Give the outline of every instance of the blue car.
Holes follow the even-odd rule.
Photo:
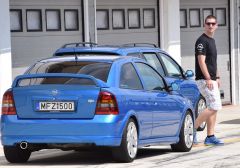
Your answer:
[[[15,78],[11,88],[6,91],[3,97],[1,122],[2,142],[6,159],[12,163],[27,162],[32,152],[45,149],[80,150],[84,146],[100,146],[111,147],[113,158],[118,161],[125,162],[130,162],[134,160],[140,147],[158,144],[170,144],[173,151],[179,151],[186,152],[191,150],[193,142],[193,129],[195,112],[191,102],[187,99],[177,92],[178,86],[175,82],[168,86],[163,78],[155,69],[142,59],[134,57],[112,56],[102,56],[80,57],[75,56],[71,57],[66,57],[50,58],[39,61],[29,68],[26,73]]]
[[[196,117],[206,108],[206,103],[204,97],[200,93],[194,80],[192,79],[194,75],[193,71],[189,70],[185,72],[183,69],[170,55],[153,44],[143,43],[134,43],[126,44],[119,46],[100,46],[94,43],[71,43],[69,44],[65,44],[54,53],[54,56],[72,56],[77,55],[81,56],[88,55],[113,55],[130,56],[137,57],[141,58],[145,60],[159,72],[165,79],[168,84],[174,82],[178,84],[180,88],[178,92],[187,98],[190,99],[195,109]],[[198,129],[198,131],[204,131],[206,124],[204,121]]]

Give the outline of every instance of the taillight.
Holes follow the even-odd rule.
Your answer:
[[[6,91],[3,96],[2,105],[2,115],[16,115],[16,111],[13,97],[12,91]]]
[[[119,113],[116,99],[114,95],[108,92],[100,92],[98,99],[96,110],[96,114],[99,115],[118,115],[118,113]]]

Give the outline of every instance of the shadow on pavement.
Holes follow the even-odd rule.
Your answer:
[[[51,152],[51,150],[45,150],[43,153],[41,150],[39,155],[38,152],[33,152],[32,155],[27,163],[17,164],[11,164],[6,161],[5,160],[3,164],[0,165],[11,166],[18,166],[16,165],[23,166],[29,166],[36,165],[40,166],[55,165],[98,165],[110,163],[114,163],[119,164],[113,160],[111,154],[111,150],[107,148],[108,149],[97,149],[93,151],[92,150],[86,151],[66,151],[66,152],[59,150],[54,150],[54,152]],[[143,148],[145,149],[139,149],[138,154],[136,160],[144,158],[152,157],[166,154],[172,151],[170,150],[172,149],[147,149]],[[6,158],[2,157],[0,159],[2,163],[4,159]]]
[[[218,123],[220,124],[240,124],[240,119],[236,119],[232,120],[229,120]]]

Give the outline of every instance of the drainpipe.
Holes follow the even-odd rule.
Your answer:
[[[83,11],[84,15],[83,14],[84,26],[84,40],[85,42],[89,42],[89,9],[88,11],[89,7],[88,0],[83,0],[83,5],[82,3],[83,7]]]
[[[240,75],[239,77],[240,71],[240,22],[239,24],[240,20],[240,3],[239,5],[240,0],[236,0],[236,4],[237,16],[237,38],[238,36],[237,41],[237,47],[236,45],[237,49],[238,65],[237,71],[238,73],[237,72],[238,76],[237,75],[238,82],[238,103],[236,104],[240,104]]]

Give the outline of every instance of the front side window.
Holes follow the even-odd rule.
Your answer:
[[[145,89],[148,90],[158,90],[162,91],[165,90],[165,85],[163,80],[161,76],[152,68],[146,64],[142,63],[138,63],[136,64],[139,71],[139,73],[144,83]]]
[[[121,69],[120,80],[120,88],[129,89],[135,89],[139,90],[143,89],[142,85],[138,76],[135,70],[135,69],[131,63],[126,63],[128,64],[124,64]]]
[[[164,71],[160,62],[155,53],[143,53],[144,56],[148,63],[156,69],[161,75],[165,76]]]
[[[158,54],[160,54],[160,58],[161,58],[166,69],[168,76],[173,77],[182,78],[182,75],[181,70],[178,64],[174,61],[173,60],[173,59],[166,55],[161,53]]]

